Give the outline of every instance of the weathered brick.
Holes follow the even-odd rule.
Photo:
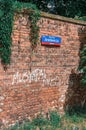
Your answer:
[[[85,28],[85,25],[81,25],[75,23],[62,20],[54,19],[52,19],[48,17],[44,17],[42,16],[38,23],[38,24],[40,28],[40,33],[39,44],[37,44],[36,49],[35,47],[32,53],[31,44],[29,40],[30,28],[30,24],[28,20],[28,16],[25,14],[15,14],[14,21],[14,25],[13,29],[12,38],[13,43],[12,47],[11,64],[8,66],[6,71],[4,70],[2,65],[0,63],[0,117],[0,121],[4,122],[4,124],[9,124],[14,123],[18,120],[21,120],[27,118],[35,116],[38,112],[43,111],[46,113],[51,109],[51,110],[56,109],[61,113],[63,113],[65,106],[69,105],[73,105],[77,103],[84,104],[84,100],[86,100],[86,89],[84,89],[80,88],[79,83],[79,78],[77,74],[75,74],[76,71],[79,65],[79,61],[80,59],[79,55],[81,40],[85,41],[84,38],[86,34],[83,36],[81,32],[80,28]],[[41,36],[44,35],[58,36],[62,38],[62,42],[60,47],[46,46],[41,46]]]

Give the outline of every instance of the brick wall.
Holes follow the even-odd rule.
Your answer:
[[[11,64],[7,66],[7,70],[3,69],[3,65],[1,63],[0,66],[0,122],[5,126],[16,121],[35,116],[38,112],[42,112],[42,111],[47,114],[48,110],[52,110],[56,109],[61,113],[63,113],[65,106],[78,102],[79,102],[82,106],[86,99],[86,90],[80,88],[79,82],[77,82],[77,77],[79,77],[75,73],[79,65],[80,58],[79,57],[80,46],[81,44],[82,38],[80,29],[84,29],[86,25],[86,23],[58,16],[51,15],[42,13],[41,16],[42,16],[38,23],[38,24],[40,28],[40,36],[45,35],[58,36],[62,38],[62,42],[60,47],[46,46],[42,46],[40,40],[39,41],[36,48],[32,51],[31,46],[29,39],[30,24],[28,20],[28,15],[24,13],[15,13],[14,22],[14,24],[12,36],[13,41],[12,48]],[[75,78],[70,79],[72,74],[74,74]],[[84,39],[86,33],[83,38]]]

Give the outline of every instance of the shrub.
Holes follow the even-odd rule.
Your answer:
[[[51,125],[57,127],[59,124],[61,120],[60,116],[56,111],[52,111],[51,113],[50,111],[50,119]]]

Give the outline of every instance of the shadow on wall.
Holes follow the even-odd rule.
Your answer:
[[[75,70],[72,70],[69,78],[69,85],[67,90],[65,102],[64,107],[65,112],[69,114],[69,115],[76,114],[86,114],[86,87],[82,87],[80,84],[81,76],[82,74],[78,72],[75,72]],[[78,32],[79,32],[80,47],[80,51],[83,47],[83,46],[86,42],[86,27],[84,28],[80,28]],[[80,53],[79,51],[79,55],[80,57]],[[79,65],[80,67],[80,62]]]

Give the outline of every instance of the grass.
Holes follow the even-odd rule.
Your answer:
[[[86,130],[86,116],[81,115],[81,116],[76,115],[76,114],[69,116],[68,114],[64,115],[61,117],[60,118],[59,114],[55,111],[49,113],[49,118],[44,118],[43,115],[40,114],[39,116],[35,118],[31,121],[26,122],[21,124],[21,126],[18,122],[15,126],[13,126],[7,129],[3,129],[6,130]]]

